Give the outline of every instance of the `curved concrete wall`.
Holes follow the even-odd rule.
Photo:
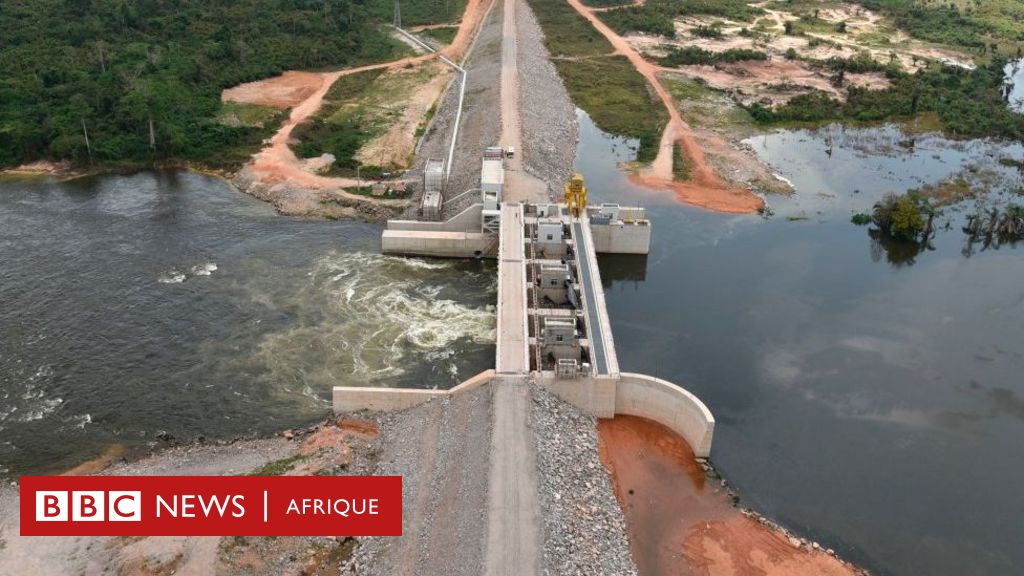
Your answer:
[[[664,380],[640,374],[622,373],[616,387],[615,400],[615,413],[643,417],[663,424],[684,438],[691,447],[696,457],[707,458],[710,454],[715,423],[714,418],[706,406],[693,394]]]

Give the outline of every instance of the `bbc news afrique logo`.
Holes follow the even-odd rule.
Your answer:
[[[141,491],[39,491],[35,493],[36,502],[34,519],[38,522],[102,522],[106,521],[141,522]]]

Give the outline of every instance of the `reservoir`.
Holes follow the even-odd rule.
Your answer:
[[[959,224],[973,201],[945,210],[932,248],[919,251],[890,245],[849,222],[852,212],[868,211],[881,195],[941,180],[971,164],[979,174],[991,170],[995,202],[1019,202],[1020,173],[997,162],[1002,156],[1022,157],[1021,146],[978,141],[956,143],[937,136],[918,137],[912,151],[897,144],[908,139],[897,127],[781,131],[748,139],[758,154],[798,189],[794,197],[769,196],[772,217],[721,215],[677,205],[672,198],[634,189],[614,169],[615,162],[631,158],[630,143],[604,136],[581,114],[581,147],[577,168],[584,171],[596,200],[646,204],[655,230],[648,258],[602,257],[600,265],[622,370],[647,372],[686,387],[707,403],[717,420],[712,460],[749,507],[817,540],[876,573],[912,576],[1016,575],[1024,570],[1021,519],[1024,515],[1024,444],[1024,246],[968,250]]]

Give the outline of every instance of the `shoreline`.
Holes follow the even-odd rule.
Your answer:
[[[801,537],[755,511],[739,506],[739,496],[728,487],[728,483],[709,462],[695,458],[687,443],[660,424],[631,415],[599,420],[598,429],[601,460],[612,481],[617,499],[625,514],[633,557],[641,573],[686,576],[697,574],[744,576],[868,576],[870,572],[841,558],[832,550],[807,537]]]

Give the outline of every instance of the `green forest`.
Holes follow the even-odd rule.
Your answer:
[[[251,124],[217,121],[224,110],[218,97],[224,88],[294,69],[336,68],[395,58],[405,53],[404,46],[390,38],[381,25],[390,22],[390,2],[383,0],[3,0],[0,4],[0,168],[41,159],[66,159],[78,166],[134,166],[173,161],[195,162],[212,167],[233,167],[242,163],[282,118],[279,114]],[[422,0],[408,9],[413,15],[417,4],[434,6],[435,0]],[[452,9],[462,4],[452,0]]]

